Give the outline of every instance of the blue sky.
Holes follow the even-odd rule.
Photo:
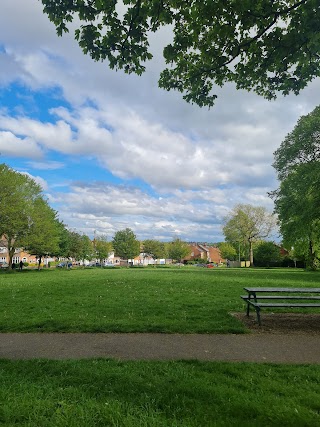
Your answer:
[[[218,90],[219,97],[215,106],[209,110],[186,104],[178,93],[164,91],[158,88],[157,79],[163,64],[161,53],[165,41],[170,39],[170,34],[166,29],[152,39],[153,60],[142,77],[111,71],[106,63],[96,63],[82,53],[71,33],[60,38],[56,36],[54,27],[43,13],[39,0],[2,0],[0,22],[0,146],[1,160],[17,170],[28,173],[41,184],[50,203],[59,213],[60,218],[71,228],[92,236],[95,231],[111,238],[117,230],[129,227],[133,229],[139,239],[154,238],[165,240],[180,237],[185,240],[214,242],[223,240],[221,226],[223,219],[236,203],[247,203],[265,207],[272,211],[273,205],[266,193],[278,186],[272,165],[273,153],[279,146],[286,134],[292,130],[299,117],[312,111],[318,103],[319,79],[315,80],[297,97],[293,95],[270,102],[250,93],[238,91],[230,84]]]

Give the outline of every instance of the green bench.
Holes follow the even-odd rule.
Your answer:
[[[244,288],[248,295],[242,295],[241,297],[247,304],[246,314],[249,316],[251,306],[255,309],[259,326],[261,326],[261,318],[260,314],[261,308],[320,308],[320,293],[320,288],[282,288],[261,287],[257,288]],[[277,301],[275,302],[261,302],[261,300],[268,301]],[[309,302],[311,301],[319,301],[319,302]],[[292,295],[294,294],[300,294],[298,295]]]

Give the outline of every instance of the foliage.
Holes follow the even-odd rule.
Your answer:
[[[222,258],[230,260],[236,260],[238,255],[236,250],[233,245],[227,242],[223,242],[219,244],[219,248],[221,255]]]
[[[274,166],[278,174],[280,185],[278,189],[271,194],[275,201],[275,210],[279,218],[281,233],[289,246],[303,245],[307,260],[307,264],[313,269],[317,268],[320,261],[320,171],[319,163],[320,159],[320,106],[306,116],[301,117],[293,131],[288,134],[275,154]]]
[[[33,207],[32,221],[28,235],[22,242],[24,247],[29,253],[37,256],[38,260],[38,268],[40,269],[41,260],[43,256],[55,254],[54,253],[58,250],[60,235],[59,223],[57,217],[57,213],[48,205],[47,201],[41,198],[35,200]]]
[[[15,171],[5,164],[0,164],[0,179],[1,183],[0,190],[0,231],[1,245],[7,248],[9,255],[9,266],[11,266],[15,249],[20,247],[26,240],[30,236],[31,228],[34,223],[37,212],[38,200],[43,198],[41,187],[31,178],[26,175]]]
[[[94,247],[96,254],[97,259],[99,259],[102,268],[102,266],[103,260],[107,258],[112,248],[111,242],[108,242],[106,236],[96,236],[94,242]]]
[[[160,75],[159,86],[167,90],[175,89],[184,94],[184,100],[203,106],[212,106],[217,96],[211,92],[214,85],[222,86],[227,82],[235,82],[237,89],[252,90],[268,99],[275,98],[278,91],[285,95],[291,92],[297,94],[314,78],[320,75],[319,47],[320,11],[318,0],[278,0],[270,2],[269,0],[237,0],[230,2],[223,0],[214,0],[206,2],[202,0],[190,0],[186,2],[180,2],[176,0],[135,0],[122,2],[115,0],[76,1],[62,0],[41,0],[44,6],[44,11],[56,27],[58,35],[68,32],[72,21],[80,22],[75,29],[75,37],[85,54],[89,54],[95,61],[108,60],[111,68],[122,69],[127,73],[142,74],[145,70],[145,62],[152,58],[149,47],[149,36],[164,26],[168,26],[173,32],[173,40],[162,51],[168,67]]]
[[[115,235],[112,241],[112,246],[115,252],[115,255],[127,260],[132,259],[140,253],[140,242],[136,238],[135,233],[129,228],[124,229],[126,230],[121,230],[115,233]]]
[[[255,265],[264,266],[265,266],[269,267],[270,265],[279,263],[281,257],[280,253],[280,249],[277,245],[272,242],[268,241],[264,241],[264,242],[259,243],[255,250],[254,259]]]
[[[157,240],[148,239],[143,242],[143,249],[144,253],[151,255],[154,259],[158,259],[165,258],[166,256],[166,248],[164,243]]]
[[[190,246],[185,242],[178,238],[174,239],[173,240],[173,241],[168,244],[168,254],[171,259],[181,262],[186,256],[190,255],[191,251]]]
[[[94,252],[93,244],[89,237],[86,235],[82,235],[80,240],[81,242],[79,254],[79,259],[83,262],[86,260],[91,261],[94,255],[93,251]]]
[[[292,132],[289,133],[274,154],[274,161],[273,165],[276,170],[280,180],[284,180],[289,174],[291,172],[296,170],[297,166],[304,164],[316,165],[320,158],[320,106],[318,106],[309,114],[300,118],[297,123]]]
[[[320,207],[315,201],[318,196],[319,191],[320,179],[319,166],[315,164],[298,165],[280,184],[279,189],[274,193],[275,197],[275,210],[278,214],[280,225],[280,231],[286,242],[291,246],[304,246],[304,252],[308,266],[312,268],[316,268],[320,259]]]
[[[227,218],[225,218],[225,224],[223,228],[223,232],[227,241],[235,243],[238,242],[249,245],[249,255],[250,263],[253,264],[253,243],[269,236],[272,230],[274,229],[276,220],[274,216],[267,211],[264,207],[258,207],[250,205],[240,204],[235,206]]]
[[[59,247],[54,255],[58,257],[67,258],[73,258],[80,261],[82,254],[82,236],[74,230],[69,230],[61,221],[59,224],[59,233],[60,237],[59,242]],[[67,267],[67,262],[66,265]]]

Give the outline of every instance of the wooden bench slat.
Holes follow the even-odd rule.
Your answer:
[[[320,288],[291,288],[271,287],[264,287],[250,288],[244,287],[246,288],[242,288],[249,293],[268,292],[275,292],[294,293],[292,292],[299,293],[320,293]]]
[[[320,300],[320,296],[302,296],[284,295],[280,295],[282,296],[276,295],[264,295],[258,296],[257,294],[256,299],[257,300],[279,300],[283,299],[294,300]],[[245,296],[241,296],[241,298],[247,301],[248,300],[254,300],[254,298],[249,298],[249,296],[247,295]]]
[[[290,307],[294,308],[295,307],[302,307],[300,308],[306,307],[304,308],[313,307],[320,307],[320,303],[264,303],[254,302],[249,301],[251,305],[252,305],[256,307],[271,307],[269,308],[276,307]]]
[[[250,307],[254,307],[256,312],[259,325],[261,325],[260,312],[260,308],[320,308],[320,302],[309,302],[312,301],[320,301],[320,288],[282,288],[278,287],[274,288],[270,287],[261,287],[257,288],[244,288],[244,290],[248,292],[248,295],[240,297],[247,303],[247,315],[249,317]],[[262,300],[279,301],[277,302],[259,302]],[[269,295],[275,293],[278,295]],[[294,293],[299,295],[291,295]],[[297,302],[290,302],[295,301]]]

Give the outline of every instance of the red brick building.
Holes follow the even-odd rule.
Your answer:
[[[213,262],[218,264],[225,261],[221,256],[219,248],[212,246],[208,245],[205,243],[199,243],[191,242],[193,243],[189,243],[189,245],[191,249],[191,253],[188,257],[184,258],[185,261],[199,259],[203,260],[204,262],[208,261],[209,262]]]

